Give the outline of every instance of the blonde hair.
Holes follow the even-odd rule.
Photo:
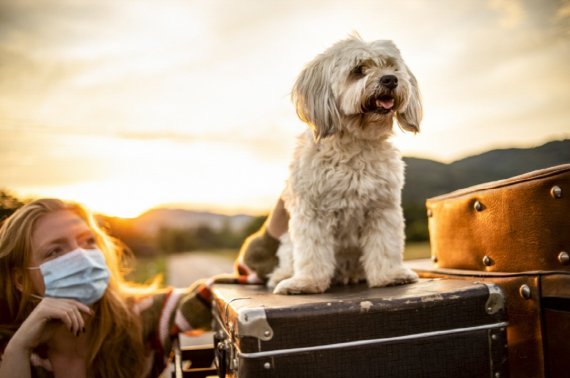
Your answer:
[[[42,217],[53,212],[65,210],[73,212],[85,222],[95,237],[98,246],[105,256],[110,275],[109,286],[101,300],[94,305],[95,316],[92,325],[92,338],[89,344],[90,349],[87,365],[95,377],[133,377],[142,375],[145,362],[145,347],[142,335],[142,322],[131,306],[138,297],[150,294],[158,290],[158,279],[147,285],[134,284],[124,279],[127,272],[125,260],[128,256],[128,250],[118,240],[113,238],[100,228],[92,213],[79,204],[65,202],[55,199],[40,199],[23,206],[5,220],[0,229],[0,308],[8,309],[0,317],[0,334],[12,334],[28,316],[37,302],[31,297],[32,285],[29,276],[24,273],[21,290],[17,289],[13,273],[15,269],[27,266],[30,262],[32,251],[31,241],[36,222]]]

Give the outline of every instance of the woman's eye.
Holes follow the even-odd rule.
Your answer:
[[[85,243],[86,246],[91,247],[95,247],[96,245],[96,239],[93,237],[89,237],[91,238],[86,239],[84,243]]]
[[[51,258],[56,257],[62,253],[63,249],[59,247],[51,249],[50,249],[46,255],[46,258]]]

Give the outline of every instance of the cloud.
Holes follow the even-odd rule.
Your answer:
[[[502,13],[502,18],[501,16],[500,23],[501,27],[505,28],[510,29],[514,28],[520,25],[527,16],[526,11],[522,4],[520,0],[490,0],[489,5],[492,9],[496,9]]]

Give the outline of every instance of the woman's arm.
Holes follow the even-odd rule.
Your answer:
[[[248,278],[248,282],[256,282],[256,280],[266,280],[268,275],[276,268],[279,262],[277,255],[277,251],[280,244],[279,238],[288,230],[289,215],[284,206],[284,201],[280,198],[275,205],[263,226],[256,232],[248,237],[242,245],[236,264],[236,270],[239,275],[253,278]]]
[[[14,334],[8,343],[4,352],[0,366],[0,378],[16,377],[31,378],[30,357],[31,353],[34,348],[50,339],[57,328],[63,323],[70,332],[77,335],[84,330],[85,324],[81,312],[91,315],[94,315],[92,311],[89,307],[74,300],[50,298],[43,298]]]
[[[7,346],[0,362],[0,378],[20,377],[25,378],[31,377],[31,373],[30,360],[31,350],[22,345],[17,342],[10,341]]]
[[[288,231],[289,214],[285,208],[283,199],[279,198],[275,206],[271,212],[268,217],[267,224],[267,231],[273,238],[278,239],[285,233]]]

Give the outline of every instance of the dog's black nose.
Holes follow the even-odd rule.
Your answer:
[[[396,76],[392,75],[385,75],[380,78],[380,83],[384,86],[390,89],[392,89],[396,88],[398,84],[398,80]]]

